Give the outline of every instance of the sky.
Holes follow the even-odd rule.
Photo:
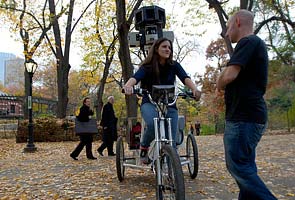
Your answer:
[[[205,51],[211,40],[216,39],[219,35],[221,29],[219,24],[212,24],[206,26],[208,33],[201,38],[194,38],[200,45],[199,49],[199,53],[195,52],[184,60],[181,64],[186,71],[192,76],[196,73],[203,74],[205,70],[205,67],[208,62],[205,57]],[[22,54],[23,48],[22,43],[14,40],[11,36],[7,27],[1,25],[0,30],[0,52],[12,53],[19,57],[23,57],[23,52]],[[79,69],[79,67],[82,63],[82,56],[77,52],[80,52],[78,47],[73,44],[72,43],[70,53],[70,60],[71,66],[75,69]],[[168,4],[164,5],[158,5],[165,9],[166,15],[171,14],[177,14],[177,17],[182,21],[180,13],[182,13],[177,10],[177,6],[172,7],[172,4]],[[175,31],[174,33],[176,37],[181,37],[180,32],[178,27],[172,27]]]
[[[17,56],[18,57],[24,58],[23,53],[23,46],[22,42],[18,41],[14,41],[16,40],[12,37],[10,32],[9,32],[8,28],[2,27],[0,27],[0,52],[11,53]],[[70,62],[73,63],[74,68],[77,68],[77,70],[82,63],[82,57],[79,55],[77,47],[73,44],[71,46],[70,58]],[[20,35],[19,38],[20,40]]]
[[[22,54],[22,43],[14,41],[14,40],[10,35],[9,30],[5,27],[0,27],[0,52],[12,53],[16,55],[16,56],[23,57]]]

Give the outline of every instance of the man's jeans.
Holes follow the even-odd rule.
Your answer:
[[[239,200],[272,200],[276,199],[267,188],[263,182],[257,174],[257,169],[255,161],[256,153],[256,147],[262,136],[266,126],[265,124],[261,124],[245,122],[238,122],[226,121],[224,140],[225,157],[227,169],[236,181],[240,189]]]
[[[141,145],[143,147],[149,147],[151,142],[153,141],[155,137],[154,128],[154,123],[153,119],[156,117],[158,117],[158,113],[156,109],[156,106],[150,103],[144,103],[141,107],[141,115],[143,118],[147,126],[147,127],[142,138]],[[168,109],[167,116],[169,118],[171,118],[171,127],[172,137],[175,142],[176,133],[178,124],[178,113],[177,109],[169,107]],[[175,147],[175,143],[174,141],[174,145]]]

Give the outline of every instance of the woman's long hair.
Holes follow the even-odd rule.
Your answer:
[[[160,72],[159,67],[159,60],[160,60],[158,52],[159,47],[163,42],[168,41],[170,44],[171,48],[171,52],[169,57],[166,61],[165,65],[172,65],[173,63],[173,58],[172,60],[173,54],[173,48],[172,43],[169,39],[165,38],[161,38],[157,40],[156,40],[150,48],[147,56],[144,61],[140,64],[141,66],[150,67],[151,67],[153,76],[153,78],[156,78],[155,82],[159,83],[159,76]]]

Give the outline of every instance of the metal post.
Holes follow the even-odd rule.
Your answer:
[[[33,73],[28,73],[29,75],[29,95],[27,100],[28,106],[28,115],[29,119],[28,128],[28,136],[29,134],[27,146],[24,148],[24,152],[35,152],[37,149],[34,144],[33,131],[33,127],[32,110],[32,81]]]

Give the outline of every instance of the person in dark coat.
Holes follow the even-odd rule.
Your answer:
[[[197,137],[198,136],[200,135],[200,131],[201,125],[199,121],[198,121],[196,122],[195,123],[195,128]]]
[[[115,140],[116,142],[117,138],[117,119],[113,108],[114,98],[113,96],[109,96],[108,98],[108,102],[104,105],[102,113],[102,117],[100,125],[103,127],[103,142],[99,148],[97,150],[100,155],[103,156],[103,152],[105,148],[107,148],[108,154],[108,156],[114,156],[115,154],[113,151],[113,145]]]
[[[69,155],[75,160],[79,160],[77,158],[85,145],[86,147],[86,154],[87,158],[93,160],[98,159],[94,157],[92,153],[92,149],[93,135],[91,134],[84,134],[84,133],[79,135],[80,137],[80,142],[73,152]],[[78,116],[77,115],[77,120],[79,120],[81,122],[87,122],[90,120],[89,117],[90,116],[94,114],[94,113],[90,108],[90,100],[87,96],[83,101],[83,104],[81,108],[80,107],[80,112]]]

